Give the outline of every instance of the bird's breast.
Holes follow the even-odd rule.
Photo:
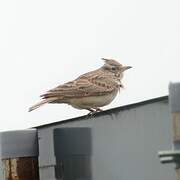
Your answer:
[[[84,97],[71,99],[69,103],[68,104],[74,107],[79,109],[83,109],[97,107],[101,107],[107,105],[112,102],[115,97],[116,97],[118,90],[116,90],[108,94],[100,96],[96,96]]]

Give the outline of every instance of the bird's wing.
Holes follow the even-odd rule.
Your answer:
[[[58,97],[61,99],[78,98],[90,96],[97,96],[104,95],[108,93],[113,91],[116,87],[117,84],[112,84],[105,74],[103,75],[104,74],[99,75],[98,73],[89,73],[85,74],[80,76],[80,77],[73,81],[68,82],[53,89],[42,95],[40,96],[44,99],[54,97]]]

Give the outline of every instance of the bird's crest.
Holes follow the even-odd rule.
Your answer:
[[[104,63],[110,65],[115,66],[122,66],[120,63],[113,59],[101,58],[101,59],[106,62]]]

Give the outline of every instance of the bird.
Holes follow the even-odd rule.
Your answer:
[[[120,90],[120,89],[124,87],[121,81],[126,70],[132,68],[131,66],[124,66],[114,59],[100,58],[104,61],[104,65],[97,69],[93,71],[88,72],[79,76],[79,77],[72,81],[67,82],[52,89],[41,95],[40,96],[42,100],[38,103],[29,108],[29,112],[34,110],[40,107],[45,104],[50,103],[64,103],[72,106],[77,109],[85,109],[89,111],[89,114],[93,114],[97,112],[104,111],[100,108],[111,103],[114,99]]]

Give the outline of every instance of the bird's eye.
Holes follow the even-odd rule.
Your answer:
[[[117,69],[114,67],[112,67],[112,70],[115,71]]]

